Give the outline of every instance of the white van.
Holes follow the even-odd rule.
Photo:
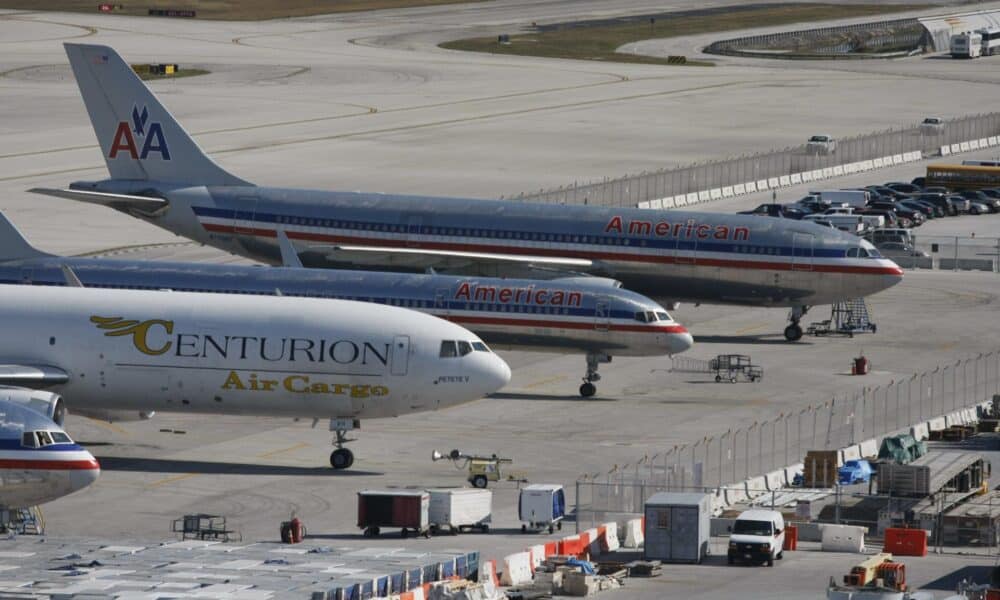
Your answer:
[[[738,516],[732,527],[728,552],[728,562],[731,566],[737,562],[756,563],[766,563],[769,567],[773,566],[774,560],[783,558],[783,549],[785,537],[785,527],[782,514],[776,511],[757,509],[745,511]]]

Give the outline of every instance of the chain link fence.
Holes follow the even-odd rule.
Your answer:
[[[576,482],[576,507],[578,528],[583,528],[628,514],[641,514],[646,500],[655,493],[665,491],[710,491],[775,472],[802,461],[808,451],[840,449],[908,430],[913,425],[934,420],[962,409],[974,407],[1000,393],[1000,350],[953,362],[882,385],[861,388],[853,395],[835,397],[823,402],[733,428],[686,444],[678,445],[638,458],[634,463],[614,466],[606,472],[581,475]]]
[[[557,188],[516,194],[510,199],[544,203],[634,207],[643,202],[700,192],[697,202],[719,199],[723,194],[709,195],[707,191],[732,187],[749,189],[751,184],[764,183],[752,187],[766,189],[806,181],[800,174],[823,169],[832,169],[835,175],[844,175],[843,166],[866,161],[875,161],[880,168],[883,158],[919,152],[923,155],[936,154],[945,145],[964,144],[968,149],[980,149],[979,139],[995,138],[1000,132],[1000,113],[987,113],[954,118],[938,125],[920,125],[889,129],[837,140],[834,144],[807,144],[771,151],[659,170],[594,182],[573,184]],[[970,140],[978,140],[974,148],[966,144]]]

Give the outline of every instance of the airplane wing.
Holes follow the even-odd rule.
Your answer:
[[[310,246],[308,250],[316,252],[325,252],[328,260],[339,263],[350,263],[356,265],[384,265],[388,263],[398,267],[406,267],[431,268],[444,270],[460,268],[487,263],[502,265],[534,266],[544,268],[571,270],[583,270],[593,266],[593,260],[583,259],[492,253],[449,251],[418,248],[348,245],[340,246]]]
[[[46,365],[12,364],[0,364],[0,385],[7,385],[31,388],[42,388],[67,382],[69,378],[68,374],[60,368]]]
[[[170,206],[167,200],[159,198],[68,189],[40,188],[30,188],[28,192],[107,206],[125,213],[137,212],[144,215],[152,216]]]

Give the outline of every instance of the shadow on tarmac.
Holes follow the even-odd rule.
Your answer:
[[[349,469],[337,471],[328,466],[310,467],[302,467],[222,462],[195,461],[167,459],[96,456],[102,471],[152,472],[157,473],[182,473],[244,475],[254,476],[265,475],[290,476],[380,476],[384,473]]]
[[[578,395],[563,396],[540,394],[518,393],[494,393],[488,397],[492,399],[517,400],[540,401],[564,401],[587,402],[617,402],[617,399],[596,397],[584,398]]]
[[[762,334],[760,335],[749,335],[745,336],[735,335],[730,336],[722,335],[696,335],[694,339],[696,344],[704,343],[709,344],[740,344],[763,345],[812,345],[811,342],[804,341],[805,337],[798,341],[793,343],[786,340],[782,334]]]

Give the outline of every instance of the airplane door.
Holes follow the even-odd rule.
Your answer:
[[[609,331],[610,325],[610,302],[606,297],[597,299],[595,307],[595,330],[600,331]]]
[[[420,247],[420,242],[419,236],[423,223],[423,217],[419,215],[411,215],[407,217],[406,224],[406,247]]]
[[[234,220],[233,224],[234,232],[238,235],[253,235],[255,227],[254,219],[258,200],[257,196],[241,196],[236,199],[237,207],[234,213]]]
[[[675,264],[686,264],[691,265],[695,264],[697,255],[697,240],[677,240],[674,250]]]
[[[407,374],[410,342],[409,336],[394,336],[393,347],[391,359],[391,373],[395,376],[404,376]]]
[[[436,289],[434,304],[435,314],[444,315],[448,315],[449,311],[447,298],[448,290],[444,288]]]
[[[813,254],[814,236],[810,234],[793,233],[793,270],[804,271],[811,271],[813,267]]]

